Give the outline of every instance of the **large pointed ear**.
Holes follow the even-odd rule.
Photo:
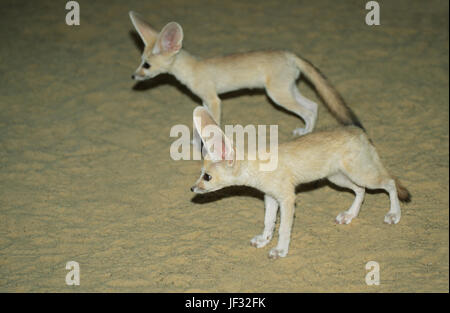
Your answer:
[[[223,132],[205,107],[199,106],[194,109],[193,117],[195,129],[199,134],[207,152],[207,156],[214,162],[227,160],[227,164],[231,166],[234,165],[235,157],[235,152],[231,141]]]
[[[178,23],[174,22],[170,22],[163,28],[159,35],[153,50],[153,54],[175,53],[179,51],[182,47],[183,33],[182,27]]]
[[[141,16],[137,13],[130,10],[129,15],[131,20],[135,28],[142,40],[146,46],[153,46],[156,41],[158,36],[158,32],[153,29],[148,23],[143,20]]]

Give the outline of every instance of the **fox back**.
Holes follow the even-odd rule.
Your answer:
[[[278,145],[278,162],[275,171],[260,171],[260,163],[267,160],[250,160],[246,157],[242,160],[224,160],[215,162],[208,159],[204,160],[201,175],[196,185],[198,192],[209,192],[233,185],[245,185],[255,187],[266,193],[273,194],[277,193],[282,194],[286,190],[290,190],[297,185],[325,178],[343,169],[356,166],[362,168],[364,175],[364,164],[379,163],[379,159],[374,148],[368,139],[366,134],[360,128],[349,126],[327,131],[305,135],[293,141]],[[205,175],[210,179],[204,180]]]
[[[327,104],[330,110],[343,125],[353,125],[363,128],[356,116],[345,103],[340,95],[316,67],[306,60],[286,51],[261,51],[235,54],[205,59],[199,59],[182,49],[183,33],[182,27],[177,22],[171,22],[164,26],[161,32],[157,32],[136,13],[130,11],[130,17],[145,46],[140,65],[131,77],[139,81],[151,78],[162,73],[169,73],[173,75],[202,100],[203,104],[209,108],[214,119],[220,126],[221,116],[221,101],[218,95],[222,93],[245,88],[264,88],[272,101],[302,118],[305,124],[305,128],[297,128],[293,131],[295,135],[303,135],[312,131],[316,123],[318,107],[317,103],[303,96],[296,86],[296,81],[302,72],[314,85],[321,96]]]

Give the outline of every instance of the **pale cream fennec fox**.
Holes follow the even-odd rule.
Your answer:
[[[305,127],[294,129],[294,135],[301,135],[311,132],[314,128],[317,117],[317,104],[301,95],[296,85],[296,81],[301,72],[311,81],[334,115],[343,125],[355,125],[362,128],[361,124],[339,94],[313,64],[289,52],[283,51],[267,51],[243,53],[220,57],[216,57],[202,60],[182,49],[183,31],[180,25],[175,22],[170,22],[158,33],[135,12],[129,12],[130,17],[133,24],[145,45],[140,65],[131,78],[139,81],[151,78],[162,73],[170,73],[186,86],[203,101],[203,105],[208,107],[215,121],[220,125],[221,121],[221,102],[218,94],[245,88],[265,88],[268,95],[275,103],[294,113],[304,120]]]
[[[212,125],[219,128],[205,107],[197,107],[194,111],[194,125],[204,144],[207,153],[200,177],[190,191],[198,193],[204,193],[213,191],[232,185],[242,185],[257,188],[265,194],[265,216],[263,233],[254,237],[251,241],[252,245],[258,248],[266,246],[271,240],[275,225],[278,208],[280,206],[280,217],[279,238],[277,246],[270,251],[269,258],[286,257],[288,251],[294,214],[295,197],[295,188],[299,184],[326,178],[335,185],[350,189],[355,193],[356,197],[353,203],[349,209],[338,214],[335,221],[340,224],[349,224],[358,214],[365,195],[365,188],[386,190],[390,198],[390,209],[383,221],[389,224],[395,224],[400,221],[401,215],[399,200],[409,201],[409,192],[399,182],[391,176],[383,166],[375,149],[365,133],[359,128],[352,126],[342,127],[334,130],[308,134],[288,143],[280,144],[278,148],[278,166],[273,172],[261,171],[259,167],[260,160],[238,160],[230,139],[221,131],[221,137],[209,139],[205,133],[205,127]],[[210,149],[211,145],[222,147],[222,149]],[[208,142],[220,139],[221,142]]]

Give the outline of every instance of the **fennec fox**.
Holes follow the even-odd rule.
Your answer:
[[[202,140],[207,152],[200,177],[190,191],[197,193],[204,193],[213,191],[232,185],[242,185],[254,187],[262,191],[265,195],[265,210],[264,229],[262,234],[255,236],[251,241],[251,245],[258,248],[266,246],[272,238],[278,209],[280,206],[280,218],[279,237],[277,246],[270,250],[269,257],[273,258],[284,257],[288,254],[291,230],[293,222],[295,199],[295,188],[298,184],[305,183],[325,178],[338,186],[350,189],[355,193],[356,197],[349,209],[338,214],[335,221],[339,224],[349,224],[358,214],[365,195],[365,188],[386,190],[390,198],[390,209],[384,218],[384,223],[395,224],[400,221],[401,215],[399,200],[409,201],[410,196],[408,190],[401,185],[398,180],[392,177],[383,166],[377,153],[367,136],[361,129],[353,126],[342,127],[334,130],[308,134],[288,143],[280,144],[278,148],[278,166],[273,172],[259,171],[259,160],[238,160],[230,139],[222,132],[220,137],[207,138],[205,130],[208,126],[219,127],[212,118],[204,107],[197,107],[194,111],[194,125]],[[210,147],[223,147],[213,151]]]
[[[221,121],[221,101],[217,94],[245,88],[265,88],[268,95],[275,103],[294,113],[304,120],[305,128],[297,128],[293,131],[294,135],[301,135],[311,132],[314,128],[317,117],[317,104],[301,95],[296,86],[296,80],[302,72],[313,83],[335,117],[344,125],[354,125],[363,128],[353,112],[345,103],[342,98],[321,73],[309,62],[289,52],[281,51],[250,52],[201,60],[182,49],[183,31],[181,26],[175,22],[170,22],[158,33],[135,12],[129,12],[132,23],[146,46],[141,57],[141,63],[133,75],[133,79],[139,81],[152,78],[162,73],[170,73],[186,86],[203,101],[203,105],[208,107],[215,121],[220,125]]]

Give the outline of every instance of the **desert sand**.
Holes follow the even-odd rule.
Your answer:
[[[449,72],[448,1],[380,1],[381,26],[365,25],[365,1],[275,1],[231,1],[137,0],[79,1],[81,17],[79,27],[65,24],[65,1],[24,1],[3,0],[0,4],[2,15],[0,24],[0,292],[449,292]],[[303,56],[315,64],[330,80],[362,121],[387,167],[412,193],[412,203],[402,205],[403,215],[399,225],[384,225],[383,218],[390,206],[387,194],[375,190],[367,195],[360,214],[350,225],[336,225],[333,218],[352,203],[354,195],[322,181],[298,188],[296,214],[289,254],[286,258],[275,260],[268,259],[268,252],[276,243],[278,236],[264,249],[250,247],[250,239],[262,231],[264,215],[262,194],[250,188],[234,187],[197,197],[189,189],[200,173],[201,161],[173,161],[168,151],[175,138],[168,136],[172,126],[182,124],[192,127],[192,111],[201,101],[168,74],[137,84],[129,78],[139,64],[142,46],[128,17],[129,9],[139,12],[159,30],[169,21],[178,21],[184,28],[184,49],[201,57],[263,49],[285,49]],[[293,141],[292,130],[303,125],[301,120],[273,105],[263,91],[244,91],[223,95],[223,124],[279,124],[279,142]],[[297,85],[304,95],[320,104],[317,131],[338,125],[309,82],[301,78]],[[80,264],[80,286],[66,286],[66,264],[71,260]],[[367,286],[365,264],[375,260],[380,266],[380,286]]]

